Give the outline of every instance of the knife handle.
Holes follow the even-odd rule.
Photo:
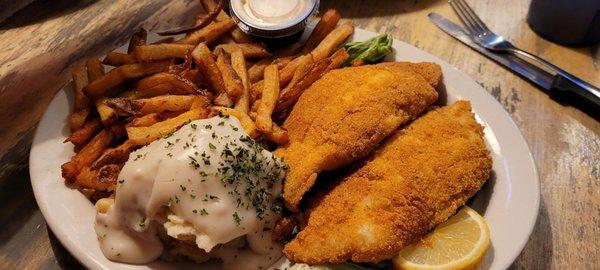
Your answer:
[[[549,94],[553,98],[559,101],[568,103],[583,110],[588,114],[596,119],[600,119],[600,98],[587,89],[567,78],[558,74],[554,76]]]

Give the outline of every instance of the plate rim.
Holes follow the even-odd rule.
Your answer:
[[[520,130],[509,114],[497,100],[471,77],[446,61],[430,53],[398,39],[394,38],[394,48],[405,47],[418,51],[440,65],[444,69],[451,69],[453,74],[456,74],[469,83],[474,84],[474,88],[483,91],[483,96],[491,100],[490,104],[499,108],[495,108],[502,113],[500,119],[505,119],[508,126],[515,134],[519,142],[524,144],[517,148],[526,152],[525,162],[529,164],[524,166],[532,171],[528,172],[535,178],[531,180],[535,194],[531,194],[533,198],[533,218],[528,221],[527,237],[521,238],[508,263],[501,266],[505,268],[509,267],[521,253],[525,246],[528,242],[535,227],[539,213],[540,195],[540,180],[536,165],[532,153],[528,144]],[[70,253],[75,258],[86,267],[104,269],[108,269],[106,265],[95,259],[91,253],[80,250],[76,242],[72,241],[61,225],[58,219],[52,218],[51,210],[49,206],[48,202],[42,201],[44,197],[41,185],[35,183],[43,180],[43,176],[38,176],[38,172],[35,169],[37,160],[35,150],[40,143],[40,130],[36,127],[29,158],[30,183],[32,187],[37,204],[46,222],[59,241]],[[359,28],[355,28],[355,34],[348,40],[352,40],[357,34],[362,39],[367,39],[380,34]],[[69,80],[57,93],[53,98],[50,104],[72,83]],[[38,125],[47,118],[49,112],[47,107]],[[399,61],[403,59],[393,59]]]

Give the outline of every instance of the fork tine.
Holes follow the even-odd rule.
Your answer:
[[[480,34],[480,29],[477,29],[476,24],[476,23],[469,18],[465,13],[461,7],[457,4],[455,0],[449,0],[449,2],[454,11],[465,26],[465,27],[470,33],[472,35],[476,36]]]
[[[458,0],[458,4],[461,5],[466,12],[472,20],[474,20],[477,25],[485,32],[491,32],[486,25],[479,17],[469,5],[463,0]]]

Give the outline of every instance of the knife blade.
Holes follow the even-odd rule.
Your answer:
[[[490,51],[474,42],[469,36],[464,28],[448,20],[436,13],[429,13],[428,16],[431,21],[438,27],[446,33],[487,57],[504,66],[522,76],[545,90],[550,90],[552,87],[554,76],[551,74],[529,62],[509,54],[501,54]]]

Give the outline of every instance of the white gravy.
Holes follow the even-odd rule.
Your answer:
[[[284,24],[295,20],[301,17],[306,12],[308,8],[312,8],[312,0],[279,0],[275,1],[271,0],[234,0],[230,3],[235,9],[243,13],[241,15],[246,17],[259,26],[272,26],[280,24]]]
[[[189,224],[198,247],[208,252],[211,257],[222,259],[222,269],[256,269],[269,266],[282,256],[281,246],[271,240],[271,229],[280,216],[281,207],[273,202],[281,194],[282,184],[286,168],[283,163],[251,139],[245,132],[236,118],[214,117],[189,123],[176,132],[152,143],[132,153],[119,175],[114,204],[106,212],[97,214],[95,227],[102,251],[108,259],[120,262],[142,264],[156,260],[163,253],[163,246],[157,235],[158,226],[166,226],[166,215],[175,215]],[[227,245],[230,241],[245,236],[246,245]]]

